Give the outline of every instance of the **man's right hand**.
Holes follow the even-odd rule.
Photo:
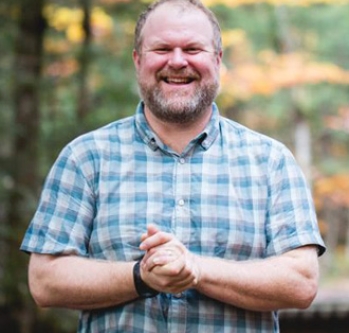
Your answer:
[[[149,225],[147,234],[142,236],[142,242],[139,247],[147,252],[146,253],[141,263],[141,276],[145,283],[157,290],[168,293],[179,293],[196,285],[199,282],[200,272],[196,258],[193,254],[189,252],[185,246],[172,234],[160,231],[155,225]]]

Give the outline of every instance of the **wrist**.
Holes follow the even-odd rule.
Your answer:
[[[135,288],[140,298],[149,298],[157,296],[159,293],[158,291],[152,288],[146,284],[143,280],[141,276],[140,267],[140,261],[136,262],[133,268],[133,277]]]
[[[200,257],[196,255],[192,255],[192,260],[194,264],[194,269],[195,275],[194,286],[197,290],[199,288],[202,278],[202,270],[201,266]]]

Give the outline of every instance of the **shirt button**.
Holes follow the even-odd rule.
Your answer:
[[[150,146],[153,147],[157,147],[157,144],[155,140],[153,138],[149,143]]]
[[[183,297],[183,293],[178,293],[173,295],[174,297],[174,298],[178,299]]]
[[[184,206],[185,202],[183,199],[180,199],[178,202],[179,207],[180,206]]]
[[[180,158],[179,160],[180,164],[184,164],[185,163],[185,159],[184,158]]]

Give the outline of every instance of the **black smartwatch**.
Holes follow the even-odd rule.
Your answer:
[[[137,261],[133,268],[133,274],[134,284],[139,297],[144,298],[151,298],[156,296],[160,293],[158,291],[150,287],[142,280],[140,272],[140,261]]]

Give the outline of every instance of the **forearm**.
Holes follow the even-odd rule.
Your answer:
[[[38,305],[45,307],[61,307],[77,309],[95,309],[119,305],[137,298],[137,294],[134,287],[132,271],[134,263],[113,262],[99,261],[72,256],[56,256],[32,254],[29,267],[29,284],[31,292]]]
[[[152,227],[148,227],[148,234],[140,245],[141,249],[147,251],[144,261],[144,270],[149,272],[145,276],[147,283],[158,290],[165,290],[169,292],[174,292],[169,287],[177,286],[179,291],[182,287],[176,284],[179,273],[175,268],[177,263],[183,268],[184,276],[190,277],[187,287],[196,289],[203,294],[223,302],[242,308],[255,311],[270,311],[285,308],[305,308],[310,305],[316,294],[319,274],[316,246],[304,246],[276,257],[251,261],[237,261],[214,258],[202,257],[190,254],[188,250],[171,234],[161,232]],[[173,253],[173,257],[167,256],[167,252]]]
[[[201,276],[200,281],[197,287],[198,291],[210,297],[232,305],[246,309],[257,311],[268,311],[286,308],[305,308],[309,306],[316,294],[318,277],[317,259],[315,249],[310,248],[301,248],[284,255],[264,260],[255,261],[237,262],[211,258],[198,258],[199,265],[201,270]]]

